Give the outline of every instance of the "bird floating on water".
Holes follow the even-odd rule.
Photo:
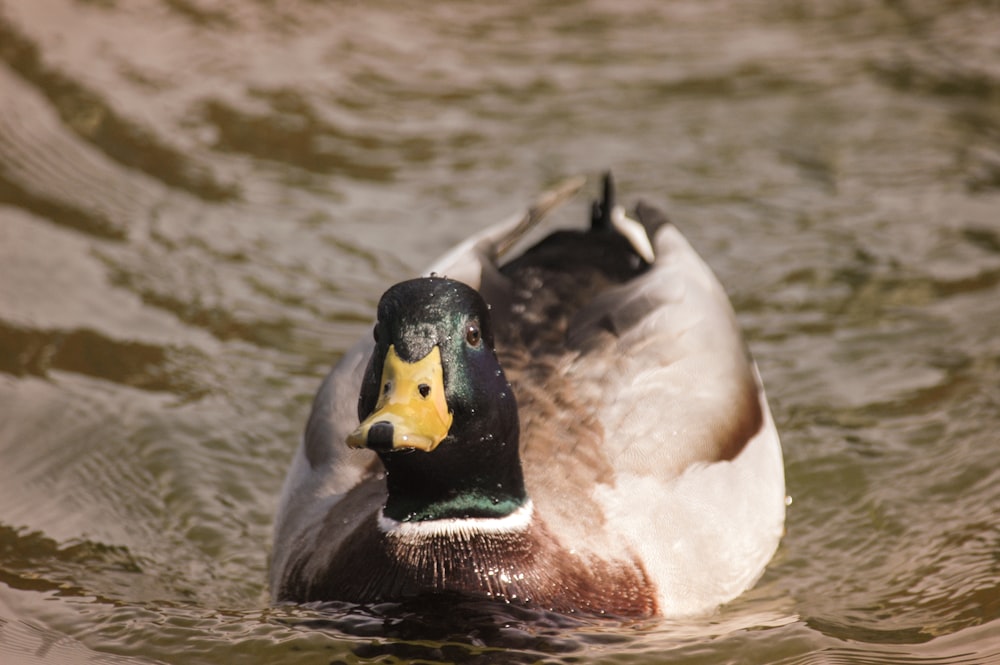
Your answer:
[[[505,260],[521,237],[584,183],[573,179],[542,196],[526,214],[478,233],[449,252],[422,277],[391,286],[380,299],[374,333],[346,353],[322,383],[283,489],[275,525],[270,587],[275,602],[341,601],[364,604],[406,600],[425,594],[455,593],[559,612],[623,616],[680,616],[707,612],[739,595],[758,579],[777,547],[784,527],[785,495],[781,447],[757,369],[746,348],[729,301],[717,279],[676,228],[657,209],[640,202],[631,217],[617,204],[609,173],[586,230],[558,230],[514,258]]]

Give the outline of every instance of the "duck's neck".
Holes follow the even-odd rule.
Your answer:
[[[388,498],[382,514],[386,517],[401,522],[474,518],[504,518],[525,505],[528,500],[519,462],[511,469],[489,469],[490,473],[477,474],[472,480],[465,476],[462,482],[451,482],[439,476],[427,477],[416,476],[396,468],[387,468],[387,480]]]
[[[449,437],[431,454],[415,451],[402,454],[390,453],[381,456],[385,467],[388,496],[383,512],[384,517],[401,522],[479,518],[503,518],[512,514],[528,502],[518,451],[518,440],[516,427],[504,435]]]
[[[478,518],[502,518],[508,516],[526,503],[527,497],[509,494],[501,495],[469,492],[464,494],[430,501],[424,501],[410,497],[390,496],[383,511],[384,516],[400,522]]]

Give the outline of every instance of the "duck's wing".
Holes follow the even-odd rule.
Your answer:
[[[366,483],[378,482],[377,459],[372,451],[348,448],[345,437],[358,425],[357,402],[363,375],[375,344],[370,337],[361,340],[345,353],[325,378],[315,397],[301,443],[297,449],[285,479],[275,518],[270,570],[272,595],[277,599],[291,557],[321,528],[331,507],[338,502],[353,488]]]
[[[568,328],[568,347],[579,350],[566,367],[566,377],[597,410],[605,435],[604,452],[617,470],[653,469],[664,478],[677,475],[693,464],[734,459],[763,425],[762,388],[728,298],[716,277],[672,223],[658,224],[651,240],[654,259],[648,271],[626,283],[607,289],[577,313]],[[636,216],[643,221],[663,218],[654,208],[639,204]]]
[[[619,219],[615,226],[639,256],[651,247],[652,259],[647,268],[624,282],[608,286],[572,313],[565,327],[565,350],[561,357],[544,356],[547,368],[531,357],[503,359],[522,406],[522,454],[528,490],[554,534],[586,556],[638,559],[658,590],[660,610],[670,615],[705,611],[739,594],[757,578],[780,540],[784,515],[784,487],[780,445],[754,362],[749,355],[728,298],[718,280],[678,230],[654,209],[640,204],[635,219]],[[650,247],[643,249],[638,232],[645,232]],[[571,292],[548,300],[571,300]]]
[[[662,479],[676,476],[695,463],[734,459],[762,425],[761,387],[728,298],[718,280],[678,230],[656,209],[640,203],[633,220],[614,201],[610,177],[606,177],[604,199],[595,205],[591,230],[555,233],[499,269],[514,295],[513,310],[493,316],[502,331],[497,348],[522,407],[522,446],[531,454],[559,454],[569,444],[579,454],[586,447],[579,439],[593,440],[598,450],[585,454],[588,460],[603,459],[608,471],[653,468]],[[484,293],[486,300],[496,307],[491,293]]]

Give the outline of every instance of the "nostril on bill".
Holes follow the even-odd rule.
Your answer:
[[[370,426],[367,437],[367,444],[368,448],[378,451],[387,451],[393,449],[394,428],[391,422],[385,421],[379,421]]]

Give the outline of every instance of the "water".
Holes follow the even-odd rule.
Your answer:
[[[508,662],[1000,663],[1000,168],[1000,18],[996,2],[628,2],[342,3],[179,0],[6,0],[0,3],[0,663]],[[336,608],[269,608],[265,585],[270,523],[281,482],[321,374],[367,326],[382,289],[421,270],[450,245],[511,213],[559,178],[613,168],[625,199],[643,196],[665,208],[727,286],[760,366],[784,441],[790,506],[784,544],[758,587],[712,616],[694,621],[588,622],[475,607],[452,613],[378,607],[364,614]],[[583,220],[586,202],[578,199],[563,221]]]

